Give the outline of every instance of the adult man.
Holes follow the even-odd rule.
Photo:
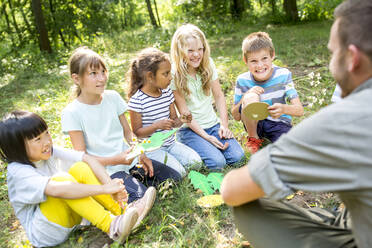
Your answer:
[[[342,100],[325,108],[299,124],[273,144],[269,145],[254,155],[247,166],[230,171],[224,178],[221,189],[223,198],[228,205],[235,206],[233,210],[238,228],[255,248],[286,247],[356,247],[363,248],[372,247],[372,179],[372,109],[370,101],[372,100],[372,33],[369,29],[372,25],[372,0],[347,0],[335,9],[335,20],[332,26],[328,47],[332,55],[329,67],[331,72],[342,90]],[[320,192],[336,192],[347,207],[341,212],[334,213],[319,209],[304,209],[278,201],[296,190],[302,190]],[[271,198],[258,199],[264,196]]]

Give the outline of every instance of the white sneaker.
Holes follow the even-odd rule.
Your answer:
[[[156,197],[156,190],[155,188],[151,186],[146,191],[143,197],[140,199],[131,203],[128,205],[127,209],[135,209],[137,212],[139,216],[137,220],[137,221],[133,227],[133,229],[137,228],[140,224],[141,222],[148,213],[152,207]]]
[[[134,208],[132,209],[128,209],[128,207],[124,213],[124,214],[117,216],[112,220],[109,231],[109,237],[115,241],[119,242],[121,244],[129,235],[132,229],[138,218],[138,214],[136,210]]]

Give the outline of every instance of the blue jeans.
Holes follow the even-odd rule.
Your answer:
[[[228,142],[229,144],[228,148],[224,150],[220,150],[208,141],[204,139],[189,128],[182,128],[178,131],[177,138],[180,142],[190,147],[196,151],[200,156],[203,161],[208,168],[214,170],[219,170],[223,168],[227,164],[233,164],[242,160],[244,156],[244,152],[242,148],[239,144],[234,138],[230,139],[220,139],[218,132],[221,124],[217,124],[211,128],[203,129],[207,134],[215,136],[222,144]]]
[[[179,142],[175,141],[174,143],[169,146],[165,147],[161,147],[161,150],[163,150],[167,152],[174,157],[181,163],[183,167],[187,168],[192,167],[193,169],[197,169],[201,168],[202,160],[197,152],[188,146],[185,145]]]
[[[164,164],[170,168],[171,168],[176,171],[183,177],[186,175],[186,171],[182,165],[176,158],[166,151],[165,151],[161,149],[157,149],[157,150],[145,153],[147,157],[154,161],[154,160],[158,161],[163,164]]]
[[[146,191],[149,186],[156,186],[162,182],[168,179],[172,179],[175,181],[180,181],[181,177],[179,173],[171,168],[157,161],[152,160],[152,163],[154,171],[154,176],[152,177],[145,175],[145,171],[141,168],[133,167],[130,171],[130,175],[124,171],[120,171],[115,173],[111,175],[111,178],[118,178],[123,179],[126,189],[129,194],[128,203],[142,198]]]

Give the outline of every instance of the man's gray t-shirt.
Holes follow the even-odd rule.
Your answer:
[[[352,221],[352,231],[359,248],[372,248],[372,237],[369,233],[372,229],[372,117],[371,101],[372,97],[372,77],[356,89],[347,97],[342,100],[323,109],[294,127],[290,132],[284,135],[276,142],[268,146],[257,153],[251,158],[248,168],[253,179],[264,191],[267,196],[277,200],[281,199],[297,190],[321,192],[337,192],[350,213]]]
[[[74,162],[81,161],[84,152],[81,152],[53,147],[53,154],[50,159],[43,161],[35,162],[36,169],[30,165],[13,162],[8,165],[7,172],[7,180],[9,200],[14,210],[16,216],[25,230],[28,238],[32,245],[37,247],[54,246],[61,243],[67,239],[69,234],[73,228],[66,228],[52,222],[48,221],[46,217],[40,212],[39,204],[46,201],[47,197],[44,193],[47,184],[52,176],[58,173],[66,173],[70,167]]]

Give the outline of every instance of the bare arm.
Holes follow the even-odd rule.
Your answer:
[[[176,106],[180,113],[180,114],[184,113],[189,112],[186,102],[183,96],[176,90],[173,92],[175,99]],[[191,129],[200,136],[205,139],[207,139],[209,135],[200,127],[196,120],[192,119],[192,120],[189,124],[188,122],[188,127]]]
[[[233,137],[233,133],[229,130],[228,125],[228,117],[225,97],[223,93],[218,79],[212,81],[211,86],[212,91],[215,101],[217,110],[219,113],[221,121],[219,132],[218,132],[221,139],[223,138],[228,139],[232,138]]]
[[[82,184],[69,181],[57,181],[50,179],[45,189],[45,194],[49,196],[60,198],[69,199],[76,199],[91,196],[103,194],[113,194],[121,192],[125,190],[122,179],[112,179],[109,183],[101,185]]]
[[[227,128],[228,126],[228,117],[226,104],[226,100],[221,88],[220,84],[218,79],[215,80],[211,82],[211,87],[212,91],[215,101],[217,110],[219,114],[221,121],[221,125]]]
[[[241,114],[239,112],[240,104],[241,106],[242,102],[243,97],[237,104],[233,105],[232,109],[231,110],[232,115],[233,117],[236,121],[240,121],[241,119]]]
[[[96,159],[98,160],[98,162],[105,166],[110,165],[126,164],[130,164],[132,160],[128,160],[126,159],[126,155],[129,151],[125,151],[116,155],[108,157],[104,157],[91,155],[92,156]],[[82,131],[68,131],[74,149],[79,151],[83,151],[86,152],[86,145],[84,140],[83,133]]]
[[[232,170],[226,174],[222,182],[221,189],[221,194],[224,201],[227,205],[234,206],[238,206],[243,204],[257,199],[264,196],[264,192],[252,179],[249,171],[246,165],[240,168]]]
[[[302,104],[299,98],[298,97],[293,99],[290,102],[290,104],[286,104],[276,103],[268,107],[269,113],[273,118],[278,118],[282,115],[285,114],[293,116],[302,116],[304,112]]]
[[[120,115],[119,116],[119,120],[122,126],[124,134],[124,136],[128,144],[130,144],[132,141],[134,136],[133,135],[132,131],[126,118],[124,114],[124,113]]]
[[[174,120],[170,119],[160,120],[155,122],[151,125],[144,127],[142,125],[142,116],[140,113],[133,111],[130,110],[129,113],[130,113],[131,123],[132,128],[135,135],[140,138],[144,138],[149,136],[153,134],[155,131],[159,129],[168,130],[172,129],[174,125]]]

